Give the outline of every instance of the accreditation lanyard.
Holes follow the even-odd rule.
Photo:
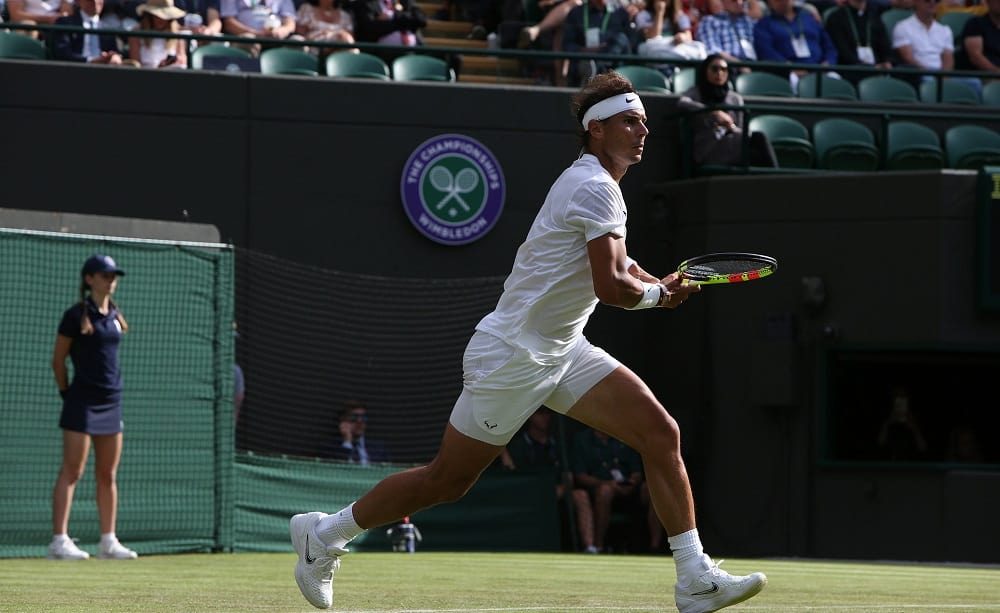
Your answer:
[[[871,26],[870,19],[865,19],[865,26],[866,34],[863,45],[859,36],[855,21],[855,15],[850,12],[848,14],[848,22],[855,40],[858,59],[861,63],[872,65],[875,63],[874,52],[871,43]],[[849,7],[844,7],[843,10],[850,11]]]
[[[606,10],[603,19],[602,24],[599,31],[603,34],[605,32],[609,20],[611,15],[611,11]],[[589,28],[589,10],[590,6],[588,2],[583,18],[584,24],[584,29],[586,32]]]
[[[805,38],[804,29],[801,19],[801,12],[796,12],[796,20],[799,30],[798,36],[796,36],[792,29],[784,19],[781,20],[782,23],[789,32],[791,44],[796,57],[801,59],[811,57],[811,53]]]
[[[743,17],[735,19],[729,16],[728,24],[734,36],[739,42],[744,58],[753,61],[758,59],[753,45],[747,37],[741,36],[736,26],[737,21]]]

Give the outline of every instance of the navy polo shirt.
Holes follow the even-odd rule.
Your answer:
[[[90,320],[94,328],[93,334],[85,335],[81,334],[81,319],[83,306],[78,303],[66,310],[59,325],[58,333],[73,340],[69,354],[74,367],[73,387],[80,386],[111,391],[122,391],[122,384],[119,363],[119,348],[123,332],[117,317],[117,309],[111,307],[106,315],[101,313],[89,297],[86,302]]]
[[[983,46],[982,51],[987,60],[996,65],[1000,65],[1000,30],[992,21],[988,15],[971,18],[966,24],[963,33],[963,38],[972,36],[975,37],[979,36],[983,38]]]

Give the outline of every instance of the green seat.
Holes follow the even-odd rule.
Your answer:
[[[812,98],[855,101],[859,99],[856,88],[848,81],[832,77],[826,74],[810,73],[800,79],[798,87],[798,98]]]
[[[393,80],[400,81],[433,81],[452,82],[456,80],[456,75],[445,60],[433,56],[412,54],[398,57],[393,60],[391,70]]]
[[[327,76],[334,77],[367,78],[386,80],[391,79],[390,70],[388,64],[378,56],[367,53],[359,53],[341,52],[328,55],[325,61],[325,71]]]
[[[665,93],[671,93],[670,85],[665,75],[660,71],[650,67],[641,65],[621,65],[614,70],[631,81],[637,91],[643,91]]]
[[[977,15],[966,11],[949,11],[940,15],[938,21],[951,29],[953,36],[953,41],[957,49],[962,38],[962,34],[967,21]]]
[[[757,115],[750,119],[748,126],[749,132],[762,132],[767,136],[775,152],[780,168],[813,168],[815,153],[808,131],[803,124],[796,120],[785,116],[773,115]]]
[[[47,51],[45,45],[41,42],[28,36],[13,32],[6,32],[0,31],[0,58],[16,59],[45,60],[47,57]]]
[[[979,94],[972,86],[965,82],[948,79],[941,79],[940,98],[939,97],[938,80],[928,80],[921,83],[919,91],[921,101],[927,103],[959,104],[980,105]]]
[[[917,91],[914,87],[904,80],[893,77],[883,76],[872,76],[862,79],[858,84],[857,88],[860,101],[868,102],[901,103],[915,103],[919,102]]]
[[[865,125],[853,120],[839,117],[832,117],[819,120],[813,125],[812,141],[815,151],[817,166],[822,169],[846,171],[876,171],[879,166],[879,153],[873,134]]]
[[[1000,165],[1000,134],[988,128],[978,125],[964,124],[951,127],[945,133],[945,149],[949,168],[978,170],[987,165]]]
[[[248,58],[252,57],[250,53],[240,48],[226,46],[221,44],[209,44],[205,45],[199,45],[192,53],[190,62],[192,69],[203,69],[203,64],[204,58],[208,56],[238,58]]]
[[[744,96],[794,97],[794,92],[788,79],[771,73],[761,72],[739,73],[735,80],[735,90]]]
[[[678,94],[682,94],[695,85],[696,77],[696,70],[692,67],[686,67],[676,70],[672,77],[672,91]]]
[[[890,42],[892,38],[893,29],[896,23],[913,15],[913,9],[889,8],[881,13],[880,17],[887,31]]]
[[[886,162],[885,166],[887,170],[932,170],[944,167],[944,153],[941,147],[939,137],[934,130],[922,124],[910,121],[896,120],[888,124],[886,148]]]
[[[303,75],[314,76],[319,74],[317,57],[299,49],[277,47],[264,50],[260,55],[261,73],[268,74]]]
[[[989,81],[991,82],[984,83],[982,91],[982,104],[987,106],[1000,107],[1000,81]]]

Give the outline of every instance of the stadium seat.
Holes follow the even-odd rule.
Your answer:
[[[393,80],[400,81],[439,81],[452,82],[456,80],[456,75],[445,60],[433,56],[411,54],[398,57],[393,60],[391,70]]]
[[[901,120],[888,123],[885,169],[890,170],[918,170],[939,169],[945,166],[944,155],[937,133],[932,129],[919,123]]]
[[[665,93],[670,93],[671,91],[669,82],[664,74],[658,70],[647,66],[639,65],[622,65],[615,69],[617,72],[630,80],[637,91],[643,91]]]
[[[965,82],[948,79],[941,79],[940,98],[939,100],[938,80],[929,80],[921,82],[919,92],[921,101],[925,103],[960,104],[980,105],[979,94],[974,88]]]
[[[696,72],[693,67],[679,68],[673,75],[672,80],[672,91],[677,94],[682,94],[695,85],[695,80]]]
[[[839,79],[822,74],[822,82],[818,73],[810,73],[799,80],[798,93],[799,98],[813,98],[857,101],[858,97],[857,89],[849,82],[843,79]],[[817,87],[821,84],[821,91],[817,94]]]
[[[771,73],[761,72],[739,73],[735,80],[735,90],[743,96],[795,97],[795,94],[788,79]]]
[[[957,50],[959,47],[965,25],[968,20],[976,16],[975,14],[965,11],[946,11],[938,17],[938,21],[951,29],[953,36],[953,41]]]
[[[318,75],[318,59],[310,53],[297,49],[280,47],[263,50],[260,55],[261,73],[266,74],[306,75],[313,76]]]
[[[192,53],[190,62],[192,69],[203,69],[204,58],[208,56],[239,58],[248,58],[252,57],[250,53],[240,48],[226,46],[221,44],[209,44],[207,45],[199,45]]]
[[[807,130],[803,124],[796,120],[782,115],[759,115],[751,118],[747,128],[752,132],[762,132],[767,136],[775,152],[780,168],[792,168],[807,169],[813,167],[815,155],[814,148]]]
[[[895,24],[904,19],[909,17],[914,14],[912,9],[890,8],[882,12],[880,17],[887,31],[890,42],[892,39],[892,34]]]
[[[995,107],[1000,107],[1000,81],[991,81],[984,84],[982,92],[982,104],[985,105]]]
[[[814,124],[812,138],[818,168],[830,170],[853,171],[876,171],[879,166],[879,152],[872,132],[863,124],[853,120],[839,117],[831,117],[819,120]]]
[[[893,77],[883,76],[872,76],[863,79],[859,82],[857,87],[860,100],[865,102],[904,103],[915,103],[919,102],[917,91],[914,87],[904,80]]]
[[[378,56],[367,53],[359,53],[342,52],[329,54],[325,61],[325,74],[331,77],[366,78],[390,80],[391,76],[388,64]]]
[[[45,60],[47,57],[47,51],[44,43],[30,37],[14,32],[0,31],[0,58],[16,59]]]
[[[963,124],[950,127],[945,133],[945,149],[949,168],[977,170],[986,165],[1000,165],[1000,134],[988,128],[979,125]]]

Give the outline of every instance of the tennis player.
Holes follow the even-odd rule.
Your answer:
[[[616,72],[607,72],[587,82],[572,100],[576,118],[580,124],[583,147],[580,157],[555,181],[519,250],[496,309],[480,321],[464,353],[464,388],[455,404],[438,453],[430,464],[387,476],[353,504],[332,515],[316,512],[295,515],[290,522],[291,539],[298,554],[295,575],[299,588],[309,602],[320,609],[333,605],[332,579],[349,542],[365,530],[393,522],[427,507],[460,499],[534,411],[542,404],[617,438],[641,454],[655,509],[667,532],[676,567],[675,603],[682,613],[714,611],[754,596],[766,583],[765,575],[731,576],[704,553],[696,527],[693,496],[680,450],[679,426],[637,375],[584,337],[583,330],[598,302],[631,310],[678,306],[700,288],[681,284],[676,272],[659,279],[644,271],[626,252],[626,206],[618,183],[631,165],[640,162],[648,132],[643,104],[629,81]]]

